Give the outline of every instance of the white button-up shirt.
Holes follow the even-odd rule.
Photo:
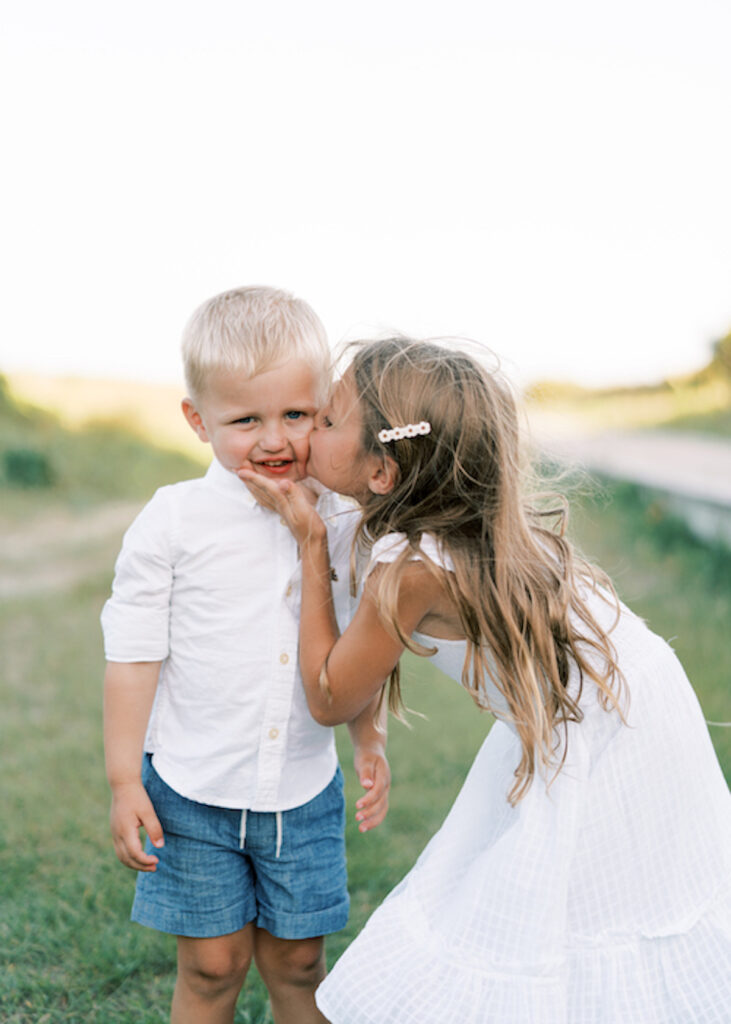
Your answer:
[[[263,811],[287,810],[309,801],[329,783],[337,767],[333,730],[316,723],[309,713],[298,667],[298,631],[301,574],[297,544],[279,515],[258,505],[245,484],[214,460],[205,477],[160,488],[127,531],[116,566],[112,595],[101,612],[107,660],[116,662],[163,661],[145,743],[158,773],[171,788],[189,799],[218,806]],[[338,578],[332,586],[340,628],[345,628],[352,612],[349,590],[350,543],[357,516],[353,507],[332,493],[321,496],[317,508],[327,523],[331,564]]]

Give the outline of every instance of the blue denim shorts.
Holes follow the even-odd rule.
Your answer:
[[[282,939],[302,939],[324,935],[344,928],[349,910],[344,839],[345,811],[341,768],[322,792],[303,806],[280,812],[245,812],[198,803],[180,796],[160,778],[146,754],[142,779],[162,825],[165,842],[163,849],[153,849],[148,839],[146,849],[160,858],[155,872],[139,872],[131,920],[170,934],[192,937],[215,937],[239,930],[251,922]]]

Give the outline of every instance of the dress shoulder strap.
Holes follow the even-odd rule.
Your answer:
[[[390,533],[378,539],[374,544],[371,550],[370,559],[366,571],[366,577],[378,563],[389,563],[395,561],[408,546],[408,541],[404,533]],[[430,534],[422,534],[418,550],[412,551],[411,560],[428,559],[436,565],[449,571],[454,571],[454,567],[451,557],[447,552],[443,551],[436,538]]]

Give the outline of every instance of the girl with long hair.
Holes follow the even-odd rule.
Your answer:
[[[301,485],[241,473],[256,495],[279,510],[300,544],[303,574],[299,656],[310,711],[327,726],[349,720],[387,687],[391,710],[399,710],[398,661],[405,648],[430,658],[497,718],[441,828],[412,870],[375,913],[317,992],[318,1007],[332,1024],[607,1024],[726,1021],[731,1000],[731,803],[697,699],[671,648],[619,601],[607,576],[578,556],[562,532],[563,508],[527,497],[515,401],[503,379],[470,356],[437,344],[394,338],[361,346],[312,432],[308,473],[327,487],[357,499],[363,511],[354,547],[362,594],[352,624],[339,636],[332,607],[326,532]]]

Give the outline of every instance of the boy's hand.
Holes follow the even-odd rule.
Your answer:
[[[155,871],[159,858],[144,852],[138,829],[144,828],[153,844],[160,849],[164,844],[162,828],[148,795],[141,781],[113,785],[110,820],[111,830],[116,854],[121,863],[134,870],[149,872]]]
[[[378,826],[385,819],[388,809],[390,784],[391,780],[390,769],[383,746],[363,748],[357,748],[354,757],[354,766],[360,782],[367,793],[356,802],[356,819],[359,823],[359,832],[364,833]]]

